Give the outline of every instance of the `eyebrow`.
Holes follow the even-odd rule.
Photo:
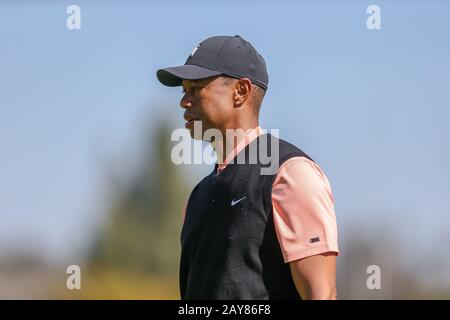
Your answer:
[[[200,81],[196,80],[187,80],[190,82],[190,86],[196,85],[199,86],[197,85],[202,85],[202,83]],[[185,88],[186,86],[185,87],[183,80],[182,82],[182,87]]]

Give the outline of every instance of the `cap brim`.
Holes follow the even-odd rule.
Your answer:
[[[158,80],[164,85],[172,87],[181,86],[183,79],[190,80],[198,80],[220,75],[223,73],[195,65],[181,65],[183,66],[170,67],[157,70],[157,76]]]

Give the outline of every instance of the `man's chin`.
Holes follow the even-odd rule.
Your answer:
[[[202,141],[203,140],[205,128],[203,128],[203,123],[200,121],[197,120],[190,123],[186,124],[186,128],[189,130],[191,138],[194,140],[198,140]]]
[[[194,125],[190,124],[186,125],[186,127],[189,131],[191,138],[194,140],[209,142],[211,142],[218,139],[222,139],[222,135],[219,129],[206,127],[203,126],[201,121],[195,121]]]
[[[189,127],[191,128],[188,128],[191,138],[194,140],[202,141],[203,139],[204,134],[203,131],[198,131],[196,132],[193,127]]]

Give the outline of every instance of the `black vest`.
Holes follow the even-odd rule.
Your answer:
[[[272,187],[276,174],[268,175],[261,175],[261,168],[265,166],[258,156],[255,164],[249,164],[249,146],[256,143],[258,147],[266,145],[271,156],[270,141],[277,138],[269,134],[263,134],[249,144],[240,152],[245,152],[245,164],[230,163],[218,176],[216,173],[217,163],[212,173],[207,176],[193,189],[187,205],[185,219],[181,234],[180,289],[181,299],[301,299],[294,284],[288,263],[284,263],[280,246],[276,235],[272,213]],[[298,148],[279,138],[279,166],[291,157],[302,156],[312,159]]]

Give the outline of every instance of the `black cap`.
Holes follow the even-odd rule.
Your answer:
[[[157,77],[160,82],[167,86],[181,86],[183,79],[190,80],[197,80],[215,76],[224,75],[236,78],[249,78],[255,84],[265,89],[268,89],[268,75],[265,60],[248,41],[237,35],[235,36],[217,36],[206,39],[193,49],[186,61],[184,65],[180,66],[164,68],[157,71]]]

